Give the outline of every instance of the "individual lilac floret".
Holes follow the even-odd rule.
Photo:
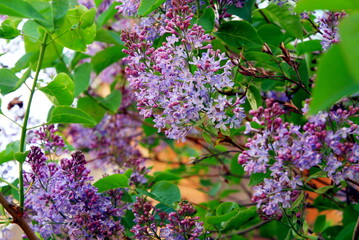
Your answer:
[[[85,166],[86,162],[83,154],[78,151],[72,154],[70,159],[62,159],[60,164],[53,162],[46,162],[46,158],[39,147],[32,147],[27,159],[27,163],[30,164],[31,171],[25,175],[25,184],[28,190],[25,196],[25,210],[27,217],[31,218],[34,230],[40,233],[43,238],[49,238],[54,234],[61,236],[66,236],[72,239],[107,239],[113,236],[118,236],[123,228],[119,221],[114,220],[123,215],[127,205],[119,202],[108,194],[99,194],[96,188],[92,186],[90,182],[93,178],[89,176],[90,171]]]
[[[131,85],[135,92],[140,113],[145,117],[154,117],[155,125],[159,130],[163,129],[169,138],[185,140],[186,135],[196,132],[194,126],[201,118],[207,118],[207,122],[217,128],[225,130],[229,127],[238,127],[244,117],[244,112],[241,106],[244,100],[237,97],[232,98],[219,94],[219,90],[235,85],[231,79],[232,65],[225,55],[212,49],[211,45],[203,45],[206,41],[210,40],[210,36],[204,33],[202,27],[195,24],[191,28],[192,11],[189,5],[190,0],[175,0],[171,2],[173,7],[166,12],[165,26],[161,28],[161,34],[168,33],[172,36],[168,36],[162,46],[156,49],[152,47],[152,42],[147,40],[147,30],[135,33],[123,32],[122,37],[128,48],[125,52],[129,55],[125,60],[128,64],[126,71]],[[198,56],[199,51],[203,52]]]
[[[319,26],[318,28],[322,33],[323,40],[321,42],[322,45],[324,50],[326,50],[333,44],[339,42],[340,38],[338,31],[338,26],[339,22],[342,18],[346,16],[346,12],[333,12],[327,11],[329,12],[325,12],[323,16],[318,18]]]

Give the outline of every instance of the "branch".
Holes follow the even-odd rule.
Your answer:
[[[14,205],[8,202],[2,194],[0,194],[0,203],[13,218],[12,222],[19,225],[24,232],[30,240],[38,240],[38,238],[25,220],[22,214],[16,205]]]
[[[356,240],[359,239],[359,217],[358,217],[355,228],[354,229],[353,236],[352,240]]]

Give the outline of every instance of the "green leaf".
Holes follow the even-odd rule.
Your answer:
[[[27,2],[23,0],[10,0],[12,1],[6,0],[0,0],[0,13],[1,15],[5,15],[24,18],[35,19],[45,21],[45,19],[32,5]]]
[[[113,113],[116,113],[118,110],[121,104],[122,100],[122,93],[118,90],[114,90],[105,98],[96,98],[99,103],[100,103],[109,110]]]
[[[335,186],[330,185],[332,186],[325,186],[315,190],[316,193],[321,194],[322,194],[333,188]]]
[[[316,220],[314,226],[314,232],[319,233],[323,232],[323,230],[325,226],[326,220],[326,216],[324,215],[319,215]]]
[[[359,84],[359,67],[358,69],[359,50],[358,46],[359,40],[359,11],[354,13],[350,13],[348,17],[344,18],[339,27],[339,31],[341,39],[341,48],[343,55],[346,60],[347,66],[349,70],[353,76],[355,81]]]
[[[0,68],[0,93],[4,95],[14,91],[19,80],[19,79],[12,70],[6,68],[2,68],[1,70]]]
[[[23,74],[22,76],[17,83],[14,89],[16,90],[21,87],[22,84],[30,77],[31,73],[31,68],[29,67]]]
[[[233,202],[225,202],[221,204],[217,207],[216,212],[216,214],[217,216],[224,215],[233,211],[234,210],[239,209],[239,207],[237,203]]]
[[[47,123],[65,123],[63,124],[70,123],[79,123],[83,124],[96,125],[96,121],[88,114],[82,110],[66,106],[55,106],[57,107],[53,108],[51,114],[49,118],[49,122]]]
[[[114,174],[112,175],[111,175],[104,177],[93,184],[97,189],[98,187],[98,192],[101,192],[99,193],[113,189],[120,188],[125,188],[129,187],[129,181],[128,177],[123,174]]]
[[[98,52],[95,56],[92,57],[91,64],[96,74],[98,74],[103,70],[112,64],[118,61],[125,56],[127,55],[121,51],[125,48],[122,46],[113,46],[108,48],[107,48],[102,51]]]
[[[345,226],[344,227],[338,234],[335,239],[336,240],[351,240],[353,235],[354,230],[356,223],[354,222]]]
[[[100,5],[103,1],[104,0],[94,0],[96,7],[99,7]]]
[[[102,29],[98,29],[96,36],[95,41],[98,41],[111,44],[124,45],[124,43],[121,39],[121,36],[117,33],[116,32],[101,28]]]
[[[302,192],[293,203],[291,207],[291,209],[294,209],[301,205],[303,202],[304,197],[304,193]]]
[[[29,53],[24,54],[15,64],[14,68],[12,70],[16,72],[20,72],[19,71],[24,69],[30,66],[30,64],[32,60],[34,54],[33,52],[29,52]]]
[[[252,26],[247,23],[243,21],[229,21],[231,22],[226,22],[220,25],[219,30],[213,34],[218,37],[229,46],[238,47],[245,47],[243,46],[252,47],[260,47],[262,43],[262,42],[258,35],[256,31]]]
[[[317,172],[316,172],[308,177],[305,182],[307,183],[312,179],[321,178],[325,178],[327,177],[327,173],[324,171],[319,171]]]
[[[24,163],[26,159],[27,155],[28,157],[29,151],[25,151],[27,152],[18,152],[14,153],[14,156],[15,160],[16,160],[21,163]]]
[[[286,6],[281,6],[281,7],[275,4],[270,4],[267,8],[263,9],[262,10],[265,14],[271,18],[276,24],[280,26],[288,33],[295,38],[303,39],[303,31],[302,26],[300,22],[300,17],[297,15],[293,15],[288,9]]]
[[[259,91],[256,87],[252,86],[251,86],[247,89],[246,94],[246,95],[248,102],[249,102],[251,107],[253,110],[257,110],[259,106],[263,105],[262,104],[262,100],[261,95]]]
[[[256,0],[246,0],[244,6],[241,8],[236,7],[234,4],[230,5],[227,11],[230,14],[235,15],[243,19],[243,20],[250,21],[252,20],[252,11],[255,1]]]
[[[82,52],[86,50],[86,46],[94,41],[96,33],[96,27],[95,23],[87,27],[81,27],[82,24],[80,20],[84,14],[89,14],[91,18],[91,13],[87,13],[94,10],[87,10],[85,6],[80,5],[75,8],[68,11],[66,15],[63,23],[54,33],[52,37],[61,45],[68,48],[78,51],[82,51]]]
[[[106,112],[106,111],[103,107],[99,105],[97,101],[89,97],[84,97],[79,99],[77,104],[77,108],[80,109],[89,114],[98,122],[100,122],[104,116]]]
[[[160,181],[162,182],[157,182],[151,189],[151,193],[161,200],[161,202],[169,205],[173,204],[175,202],[180,201],[181,197],[181,194],[179,189],[178,186],[172,183],[165,181]]]
[[[51,82],[46,86],[39,89],[40,90],[47,95],[47,96],[51,102],[55,105],[71,105],[74,99],[74,84],[71,78],[65,73],[59,73],[52,82]]]
[[[212,140],[211,136],[208,132],[204,131],[203,130],[202,135],[203,139],[205,140],[207,144],[212,145]]]
[[[231,202],[226,202],[219,205],[216,210],[216,216],[210,216],[206,217],[206,222],[209,224],[216,224],[221,223],[227,221],[236,215],[238,212],[239,207],[237,203]]]
[[[9,20],[11,19],[7,19],[3,21],[0,28],[0,38],[9,39],[13,39],[19,35],[20,33],[20,32],[17,28],[17,24],[14,23],[16,22]]]
[[[2,105],[2,99],[0,97],[0,114],[3,114],[1,107]]]
[[[249,186],[253,186],[258,184],[261,183],[264,179],[269,177],[270,176],[270,172],[268,171],[265,173],[254,173],[250,175],[250,179]]]
[[[224,223],[224,229],[225,231],[229,230],[233,230],[238,229],[242,226],[247,222],[252,219],[258,216],[255,206],[250,208],[244,209],[239,210],[236,215],[231,218],[228,222]]]
[[[215,14],[213,9],[211,8],[206,8],[201,16],[197,21],[197,24],[202,26],[206,33],[207,32],[212,32],[214,28],[215,24]]]
[[[317,78],[313,92],[313,98],[310,104],[309,110],[309,114],[316,114],[318,111],[323,110],[330,106],[337,101],[346,96],[357,93],[359,88],[359,82],[356,82],[348,69],[348,65],[338,44],[333,46],[328,51],[326,54],[324,54],[320,60],[318,68],[318,74]]]
[[[115,14],[119,11],[114,7],[120,5],[120,3],[118,2],[113,2],[105,11],[100,14],[98,18],[96,24],[97,22],[97,27],[100,28],[105,24],[106,24],[108,20],[115,16]]]
[[[260,27],[257,29],[258,34],[262,40],[268,44],[273,46],[278,47],[280,44],[284,39],[284,35],[280,28],[277,25],[273,24],[265,24]]]
[[[79,24],[80,28],[84,29],[89,27],[93,25],[95,21],[96,13],[96,12],[95,8],[91,8],[83,14],[80,18],[80,22]]]
[[[321,51],[322,49],[321,40],[307,40],[309,41],[302,42],[297,44],[296,50],[298,55],[301,55],[308,52]]]
[[[74,70],[74,97],[76,97],[80,95],[83,91],[87,90],[90,84],[90,80],[91,72],[92,69],[90,64],[88,63],[84,63],[82,64]]]
[[[139,16],[146,16],[155,10],[162,4],[167,0],[141,0],[138,10],[138,12],[137,12]]]
[[[347,0],[343,1],[331,0],[301,0],[296,4],[295,11],[299,12],[317,10],[326,10],[335,11],[348,10],[359,9],[359,2],[356,0]]]
[[[41,42],[43,38],[45,32],[44,28],[34,21],[30,20],[24,23],[22,30],[24,35],[25,50],[28,55],[25,60],[29,57],[29,61],[32,65],[32,71],[36,68],[39,55],[39,51],[41,47]],[[41,68],[53,67],[54,63],[59,57],[62,53],[63,47],[54,42],[48,45],[46,49],[44,57]],[[26,68],[28,63],[27,62],[24,68]]]
[[[13,160],[15,160],[14,155],[17,152],[19,152],[20,146],[20,141],[16,141],[9,143],[6,147],[4,151],[0,152],[0,165],[6,162]]]
[[[154,173],[154,177],[152,181],[154,182],[167,181],[176,181],[181,179],[181,176],[177,175],[167,171],[163,171],[165,172],[156,172]]]

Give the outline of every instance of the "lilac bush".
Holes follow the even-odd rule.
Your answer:
[[[353,2],[292,0],[160,0],[156,1],[90,0],[54,1],[0,1],[0,35],[3,45],[0,55],[0,114],[1,120],[0,183],[1,225],[0,238],[12,239],[9,228],[14,223],[19,225],[28,239],[164,239],[198,240],[217,239],[358,239],[359,133],[358,74],[356,62],[359,57],[356,50],[359,6]],[[32,107],[43,107],[35,101],[38,94],[44,94],[53,105],[40,126]],[[18,59],[12,55],[14,49],[24,48],[24,54]],[[3,125],[3,118],[11,122],[11,128]],[[18,136],[10,136],[13,125]],[[334,212],[338,219],[332,219],[329,211]]]

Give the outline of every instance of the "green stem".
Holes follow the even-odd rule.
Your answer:
[[[28,103],[25,114],[21,133],[20,146],[20,152],[24,152],[25,151],[27,126],[29,118],[31,105],[32,103],[33,96],[36,88],[37,82],[41,68],[44,57],[45,50],[48,44],[47,43],[48,33],[45,33],[43,41],[41,44],[41,46],[37,65],[34,79],[29,98]],[[23,209],[24,205],[24,189],[23,168],[23,163],[19,163],[19,183],[20,193],[19,191],[20,199],[20,208]]]

